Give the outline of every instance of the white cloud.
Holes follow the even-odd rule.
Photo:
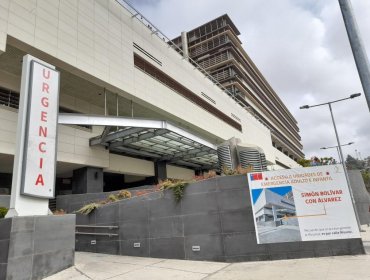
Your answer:
[[[229,15],[242,34],[240,38],[246,51],[298,121],[306,158],[313,155],[337,157],[336,150],[319,150],[323,146],[335,146],[336,141],[328,108],[322,107],[303,110],[298,109],[300,105],[320,103],[348,96],[356,92],[363,92],[349,44],[338,2],[334,0],[319,1],[305,0],[232,0],[228,1],[216,0],[190,0],[186,1],[164,0],[155,1],[149,0],[133,1],[135,7],[171,38],[178,36],[182,31],[191,29],[225,13]],[[364,95],[356,99],[334,104],[333,109],[338,130],[342,144],[354,141],[354,145],[343,148],[345,154],[349,153],[355,156],[355,150],[360,151],[363,156],[370,155],[370,116]],[[370,53],[370,0],[351,0],[368,55]]]

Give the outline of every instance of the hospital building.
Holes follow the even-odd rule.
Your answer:
[[[1,0],[0,5],[0,192],[5,195],[10,193],[16,138],[23,56],[29,54],[55,66],[60,73],[60,87],[57,150],[56,194],[107,191],[156,183],[159,179],[170,178],[188,179],[199,173],[219,167],[218,147],[231,138],[236,138],[245,147],[254,147],[263,153],[267,170],[299,167],[297,160],[304,157],[298,125],[295,119],[243,48],[239,38],[240,32],[227,14],[223,15],[189,31],[183,32],[176,38],[169,38],[155,26],[155,19],[149,20],[127,2],[110,0],[81,1]]]

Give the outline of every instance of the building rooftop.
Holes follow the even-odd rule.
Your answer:
[[[233,22],[227,14],[224,14],[201,25],[191,30],[187,31],[189,33],[196,31],[196,30],[208,25],[211,23],[216,21],[222,19],[226,20],[227,23],[231,28],[236,35],[240,35],[241,34],[239,30],[237,28]],[[179,36],[173,39],[173,41],[175,41],[182,36]]]

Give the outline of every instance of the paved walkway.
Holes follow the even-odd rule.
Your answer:
[[[172,279],[179,280],[183,279],[190,280],[203,279],[212,280],[249,280],[281,279],[288,280],[293,279],[306,280],[310,279],[331,280],[370,279],[370,228],[365,226],[366,232],[362,233],[365,247],[368,255],[330,257],[275,261],[230,263],[175,260],[121,256],[76,252],[76,265],[53,276],[46,278],[48,280],[62,280],[71,279],[76,280],[101,279],[120,280],[118,279],[151,280],[163,280]]]

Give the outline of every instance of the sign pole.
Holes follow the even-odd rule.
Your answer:
[[[330,111],[332,120],[335,132],[336,138],[338,145],[338,149],[340,157],[344,172],[346,180],[348,187],[349,192],[351,197],[352,204],[354,211],[359,231],[361,231],[361,224],[359,218],[358,212],[357,210],[355,201],[351,185],[349,178],[348,172],[346,166],[345,159],[344,159],[338,134],[332,110],[331,103],[328,104]]]

